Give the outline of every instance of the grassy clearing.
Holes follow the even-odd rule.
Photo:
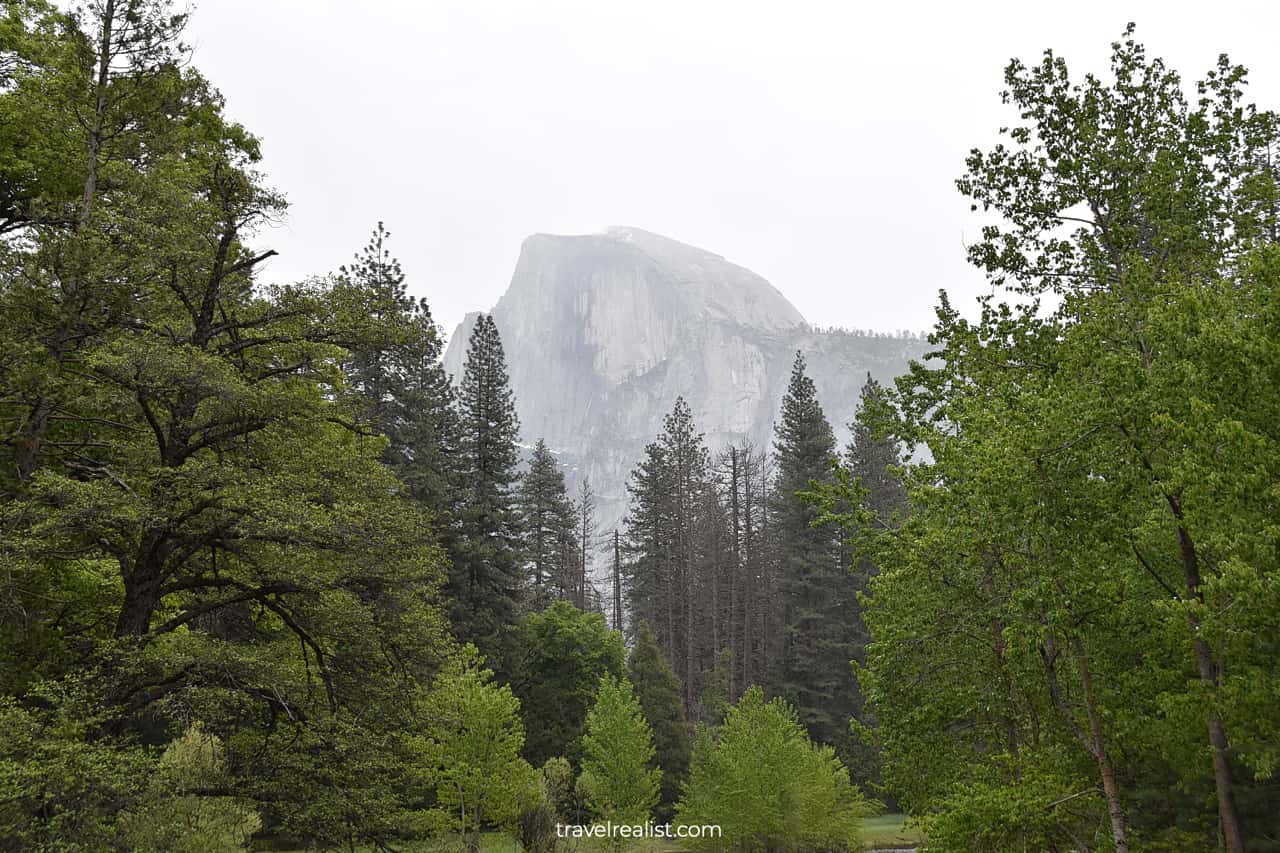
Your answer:
[[[925,838],[917,828],[904,826],[905,815],[890,813],[867,818],[861,822],[860,830],[864,843],[871,847],[884,847],[907,846],[922,844]]]

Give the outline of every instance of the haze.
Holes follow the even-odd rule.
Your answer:
[[[1131,19],[1149,49],[1193,82],[1225,51],[1252,70],[1251,97],[1263,106],[1280,107],[1279,6],[1259,0],[1206,4],[1095,2],[1036,6],[1024,3],[908,5],[800,2],[480,2],[208,0],[195,9],[189,33],[197,65],[224,91],[230,114],[264,139],[266,173],[293,204],[287,221],[258,238],[280,252],[266,278],[285,281],[331,270],[350,259],[379,219],[386,222],[414,293],[428,297],[438,322],[450,331],[466,311],[492,307],[507,285],[522,239],[533,232],[585,233],[613,224],[634,225],[716,252],[767,277],[815,324],[892,330],[929,328],[939,287],[965,300],[983,289],[982,277],[965,264],[963,246],[981,226],[953,185],[970,147],[988,144],[1015,117],[999,104],[1003,66],[1013,55],[1033,62],[1050,46],[1078,72],[1105,72],[1109,46]]]

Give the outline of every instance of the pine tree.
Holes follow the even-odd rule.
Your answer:
[[[400,324],[413,314],[415,301],[407,295],[404,273],[398,260],[391,256],[386,245],[391,235],[380,220],[366,245],[350,265],[341,267],[338,274],[344,282],[365,289],[373,301],[373,319],[385,324]],[[388,339],[352,352],[347,374],[352,387],[363,397],[368,417],[380,432],[391,419],[389,410],[393,404],[396,387],[393,350],[400,340]]]
[[[461,427],[461,468],[459,506],[461,540],[454,561],[449,590],[454,628],[460,639],[474,642],[500,673],[503,669],[502,655],[516,612],[521,585],[520,528],[516,504],[518,420],[498,329],[490,316],[481,314],[471,334],[459,396]]]
[[[883,521],[888,521],[906,509],[906,494],[904,486],[894,470],[901,464],[897,442],[891,437],[878,434],[876,420],[884,400],[884,390],[869,373],[861,390],[858,413],[850,426],[851,438],[844,452],[844,462],[851,476],[857,479],[867,492],[865,502]]]
[[[835,437],[818,401],[815,386],[805,371],[805,359],[797,352],[789,387],[782,402],[781,422],[776,426],[775,447],[778,468],[771,498],[773,521],[772,535],[778,549],[783,620],[783,648],[772,679],[772,691],[791,700],[813,739],[844,747],[853,706],[851,609],[854,605],[853,582],[845,568],[839,531],[831,527],[812,527],[819,511],[799,496],[815,483],[830,483],[835,452]]]
[[[648,623],[642,621],[636,626],[634,646],[628,659],[628,673],[646,719],[652,728],[655,748],[654,764],[662,770],[659,812],[660,817],[669,818],[688,772],[691,749],[688,726],[683,706],[681,684],[661,650]]]
[[[373,429],[389,439],[382,460],[405,482],[413,496],[435,512],[447,546],[452,488],[457,476],[458,420],[454,404],[454,390],[441,361],[443,341],[425,299],[416,300],[407,294],[405,275],[386,245],[391,235],[379,221],[367,244],[350,265],[339,269],[341,282],[367,293],[375,305],[371,316],[389,331],[380,341],[353,349],[347,367],[348,382],[363,400],[362,413]]]
[[[671,516],[669,474],[665,450],[658,441],[647,444],[645,456],[631,472],[628,487],[630,498],[629,512],[625,520],[625,546],[627,557],[622,584],[626,605],[633,625],[643,621],[648,622],[657,634],[661,646],[669,652],[674,647],[672,622],[668,605],[672,598],[673,570],[672,542],[669,535],[672,522]]]
[[[625,580],[627,599],[633,619],[648,621],[657,633],[658,642],[683,682],[686,714],[695,707],[697,675],[710,663],[710,650],[702,646],[698,634],[702,606],[704,564],[699,560],[699,520],[708,491],[712,489],[707,451],[701,434],[697,432],[688,403],[680,397],[665,420],[663,434],[646,448],[646,456],[633,471],[629,489],[632,499],[630,513],[626,521],[628,550],[632,557]]]
[[[655,750],[651,731],[629,681],[606,675],[601,679],[595,703],[588,715],[583,740],[583,769],[578,783],[593,811],[600,817],[619,824],[637,824],[650,819],[658,801],[662,771],[653,765]]]
[[[894,524],[907,508],[906,490],[894,470],[900,463],[898,446],[893,437],[880,434],[875,425],[885,398],[883,388],[868,374],[860,393],[859,410],[850,426],[851,438],[844,451],[842,463],[850,478],[856,481],[862,495],[862,508],[871,511],[882,524]],[[846,751],[845,760],[854,778],[878,784],[880,780],[878,751],[869,744],[851,743]],[[866,649],[872,638],[864,620],[862,600],[855,595],[851,602],[850,633],[852,658],[860,667],[866,664]],[[869,558],[849,556],[845,558],[853,574],[853,585],[858,594],[867,594],[871,580],[879,570]],[[862,727],[875,727],[875,719],[866,705],[860,683],[853,689],[853,719]]]
[[[567,495],[563,473],[544,441],[540,438],[535,446],[528,468],[522,479],[519,492],[519,506],[524,538],[524,555],[526,571],[531,585],[531,607],[539,609],[555,598],[574,599],[577,549],[574,532],[576,522],[574,508]]]
[[[720,595],[723,617],[722,644],[730,650],[734,666],[729,675],[728,692],[735,701],[749,686],[762,684],[765,674],[771,672],[776,654],[773,638],[778,632],[779,607],[772,554],[776,551],[769,540],[768,493],[770,458],[748,442],[728,448],[721,454],[718,467],[720,500],[723,508],[726,545]]]

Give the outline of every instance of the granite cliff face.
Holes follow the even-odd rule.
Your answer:
[[[627,476],[657,432],[678,395],[685,396],[712,452],[744,437],[766,447],[796,351],[804,352],[822,404],[842,444],[866,373],[887,382],[925,351],[924,340],[814,330],[778,290],[763,278],[712,253],[634,228],[611,228],[601,234],[578,236],[533,235],[525,240],[509,288],[491,311],[503,341],[526,445],[542,437],[558,454],[572,490],[585,475],[597,494],[600,530],[608,532],[625,516]],[[468,316],[450,338],[444,365],[459,380],[475,314]]]

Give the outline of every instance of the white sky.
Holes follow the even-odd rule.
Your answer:
[[[376,220],[385,221],[414,293],[425,296],[447,332],[470,310],[488,310],[506,288],[523,238],[534,232],[583,233],[629,224],[703,247],[766,276],[815,324],[897,330],[930,328],[939,287],[963,302],[983,288],[980,275],[966,266],[962,245],[977,234],[982,222],[953,187],[969,148],[988,145],[1014,116],[999,104],[1003,67],[1011,56],[1034,62],[1048,46],[1067,59],[1074,75],[1105,71],[1110,44],[1133,19],[1148,50],[1194,81],[1224,52],[1251,69],[1251,97],[1264,107],[1280,108],[1280,3],[1258,0],[909,3],[723,0],[205,0],[197,3],[188,33],[197,66],[226,94],[229,114],[264,139],[266,173],[292,203],[288,221],[259,238],[282,254],[270,262],[266,278],[284,281],[333,270],[362,246]]]

